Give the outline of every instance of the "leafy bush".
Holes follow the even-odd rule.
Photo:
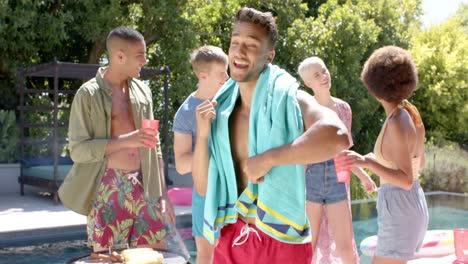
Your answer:
[[[356,200],[367,199],[376,198],[377,196],[377,192],[371,193],[367,193],[361,183],[361,182],[357,176],[353,176],[350,183],[351,200]],[[379,177],[375,175],[370,171],[366,170],[368,174],[369,174],[376,184],[378,187],[379,185]]]
[[[466,18],[468,11],[468,4],[462,5],[457,13],[442,24],[429,27],[428,29],[420,32],[413,40],[411,51],[419,72],[419,87],[412,99],[422,115],[428,137],[434,138],[438,141],[445,140],[455,141],[462,144],[468,144],[468,78],[467,69],[468,47],[468,25]]]
[[[19,131],[16,122],[15,111],[10,111],[0,110],[0,163],[10,163],[15,162],[18,158],[18,153],[19,153],[18,149]]]
[[[468,152],[457,145],[453,143],[449,143],[442,146],[437,146],[432,143],[428,143],[426,147],[426,164],[420,179],[422,186],[425,191],[444,191],[464,193],[468,193]]]

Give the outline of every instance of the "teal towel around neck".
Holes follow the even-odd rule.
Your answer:
[[[246,189],[238,196],[235,171],[232,159],[229,134],[229,118],[239,97],[239,84],[231,79],[221,89],[214,99],[217,103],[216,110],[217,116],[212,125],[210,137],[211,142],[208,181],[205,205],[203,234],[210,242],[214,244],[214,232],[223,226],[237,221],[237,213],[250,217],[256,218],[256,226],[265,233],[278,240],[287,243],[307,243],[311,241],[310,229],[305,208],[305,171],[304,165],[287,165],[273,167],[264,177],[264,182],[255,185],[249,181]],[[270,64],[261,74],[255,88],[251,105],[249,127],[249,158],[273,148],[290,143],[304,132],[302,116],[296,97],[298,86],[296,79],[280,68]]]

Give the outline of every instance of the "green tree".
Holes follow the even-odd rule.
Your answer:
[[[419,76],[419,88],[413,97],[420,111],[427,130],[427,137],[439,142],[445,140],[456,141],[467,146],[468,140],[468,28],[467,19],[468,3],[460,6],[458,13],[441,24],[432,26],[420,32],[414,39],[413,46],[411,52],[417,65]]]
[[[219,45],[227,51],[229,44],[232,18],[236,10],[242,6],[249,6],[271,11],[277,16],[282,31],[295,19],[304,15],[305,5],[298,0],[285,2],[280,0],[262,1],[258,0],[254,1],[216,0],[207,2],[188,0],[179,1],[173,0],[164,1],[150,0],[129,1],[105,0],[62,1],[1,1],[0,6],[0,52],[8,55],[0,57],[0,96],[0,108],[14,109],[17,103],[15,77],[16,70],[21,66],[26,67],[51,61],[55,58],[64,61],[87,63],[99,63],[105,56],[105,39],[110,29],[120,25],[131,25],[138,29],[145,37],[148,49],[149,67],[158,68],[167,65],[171,68],[169,104],[171,118],[185,97],[195,88],[196,82],[188,60],[190,51],[196,47],[205,44]],[[156,116],[161,119],[164,99],[162,89],[164,78],[157,78],[151,82],[154,97]]]
[[[278,26],[280,34],[276,48],[277,54],[281,54],[283,50],[288,49],[282,33],[286,31],[293,21],[297,19],[304,19],[307,10],[307,6],[299,0],[284,1],[280,0],[243,0],[239,1],[235,0],[212,0],[209,5],[201,5],[196,1],[189,1],[186,6],[184,16],[193,25],[193,29],[196,33],[198,42],[197,45],[202,45],[207,44],[220,46],[227,54],[229,46],[233,19],[233,17],[238,9],[245,6],[255,8],[262,11],[269,11],[275,16]],[[186,96],[189,92],[187,90]]]
[[[407,48],[410,42],[412,34],[419,24],[420,8],[420,1],[416,0],[392,1],[381,0],[345,1],[331,0],[321,5],[318,10],[317,16],[295,21],[289,28],[285,40],[289,48],[279,55],[279,60],[290,72],[295,73],[298,65],[305,58],[313,55],[321,57],[327,65],[332,75],[332,94],[347,101],[351,105],[353,112],[353,137],[356,151],[363,153],[371,152],[385,115],[380,105],[367,91],[360,80],[360,72],[365,61],[376,48],[387,45],[396,45]],[[358,181],[353,177],[352,186],[353,198],[366,196]],[[303,88],[310,92],[309,88]]]
[[[208,4],[200,4],[200,1],[188,1],[183,8],[182,17],[188,21],[191,25],[193,34],[196,40],[192,48],[207,44],[219,46],[228,54],[233,18],[238,9],[245,6],[255,8],[259,10],[270,12],[276,17],[280,33],[279,40],[276,49],[277,53],[281,53],[282,49],[289,49],[284,41],[281,32],[285,32],[291,23],[297,19],[303,19],[307,9],[306,5],[299,0],[284,1],[280,0],[240,0],[213,0]],[[196,83],[196,79],[191,70],[191,66],[187,63],[189,56],[189,50],[184,55],[183,60],[176,62],[181,65],[185,69],[179,73],[183,79],[184,85],[177,85],[177,90],[171,93],[171,106],[172,111],[170,116],[172,116],[183,101],[195,88]]]
[[[0,1],[0,52],[2,55],[0,58],[0,109],[15,109],[16,105],[15,78],[15,72],[20,65],[27,64],[33,64],[42,62],[42,55],[52,53],[67,37],[65,23],[70,21],[71,17],[69,13],[63,12],[57,12],[54,4],[35,1]],[[50,56],[45,60],[51,60],[54,56]]]
[[[0,58],[0,74],[3,80],[1,91],[13,95],[15,73],[19,66],[29,66],[51,61],[55,58],[64,61],[87,63],[100,63],[105,51],[105,38],[111,29],[120,25],[131,25],[143,33],[149,49],[150,66],[157,67],[170,63],[176,68],[180,61],[181,54],[185,54],[189,48],[193,46],[193,35],[187,22],[180,14],[185,1],[160,1],[152,0],[130,1],[85,0],[81,1],[0,1],[0,52],[7,55]],[[6,108],[13,108],[17,100],[4,100],[0,105]]]
[[[281,63],[291,72],[296,72],[297,65],[305,58],[313,55],[322,57],[330,70],[332,77],[332,93],[348,102],[353,110],[353,134],[355,142],[355,149],[364,153],[371,151],[382,122],[384,118],[384,114],[377,101],[372,98],[363,86],[360,80],[360,74],[363,64],[368,57],[376,48],[386,45],[396,45],[407,47],[414,28],[419,25],[420,1],[415,0],[395,1],[342,1],[332,0],[320,6],[317,17],[309,17],[303,20],[296,20],[287,31],[286,41],[290,48],[285,52],[279,55]]]
[[[0,58],[0,108],[13,110],[16,105],[15,84],[15,72],[19,66],[28,66],[51,61],[55,57],[63,61],[98,63],[105,57],[105,39],[109,30],[120,25],[130,25],[142,32],[147,43],[149,63],[148,67],[159,68],[165,65],[170,67],[169,121],[186,96],[195,89],[196,81],[188,61],[191,50],[203,44],[218,45],[228,52],[233,16],[240,7],[247,6],[270,12],[276,17],[279,29],[279,38],[276,48],[275,63],[294,74],[300,61],[313,54],[322,57],[330,69],[332,76],[332,94],[349,102],[353,110],[353,135],[356,150],[362,153],[370,152],[384,119],[383,110],[364,88],[359,77],[363,63],[375,49],[385,45],[397,45],[404,48],[413,48],[412,39],[420,26],[421,0],[332,0],[328,1],[292,0],[212,0],[208,1],[188,0],[169,0],[165,1],[149,0],[124,1],[118,0],[48,1],[22,0],[18,1],[0,1],[0,52],[5,55]],[[415,54],[421,76],[421,87],[436,87],[434,82],[425,81],[425,77],[435,79],[433,75],[443,72],[453,80],[440,77],[444,82],[443,87],[456,87],[444,85],[459,80],[466,80],[466,66],[459,66],[463,54],[463,46],[450,44],[460,51],[449,60],[442,63],[443,67],[433,63],[439,59],[423,63],[425,56]],[[433,99],[438,94],[431,94],[422,88],[415,94],[415,101],[427,123],[429,135],[439,122],[449,123],[441,117],[432,122],[428,116],[436,113],[440,108],[429,110],[420,107]],[[154,97],[156,116],[161,119],[164,100],[162,90],[164,78],[157,78],[151,82]],[[423,45],[432,36],[444,35],[442,30],[431,33],[415,42],[413,50]],[[463,16],[461,10],[459,17],[462,31],[466,34],[467,16]],[[466,89],[457,88],[459,95],[451,95],[466,101]],[[427,70],[432,64],[438,67],[436,72]],[[45,96],[34,100],[45,102],[50,99]],[[438,54],[442,54],[450,48],[443,48]],[[455,105],[447,103],[445,110]],[[449,137],[459,137],[459,131]],[[50,81],[45,83],[36,85],[50,85]],[[466,119],[458,119],[466,125]],[[438,41],[434,36],[434,46]]]
[[[195,38],[188,21],[181,16],[182,9],[187,1],[171,0],[167,1],[145,0],[135,1],[97,0],[69,1],[40,1],[25,0],[21,1],[0,1],[0,52],[5,55],[0,58],[0,109],[15,109],[17,104],[16,95],[16,70],[20,67],[26,67],[51,61],[55,58],[64,61],[87,63],[99,63],[105,56],[105,38],[111,29],[121,25],[129,25],[138,29],[144,36],[148,46],[149,67],[159,68],[165,65],[171,66],[172,70],[171,77],[172,91],[177,91],[177,87],[186,85],[186,74],[189,68],[183,63],[189,50],[193,47]],[[162,117],[162,106],[163,97],[162,89],[164,77],[153,80],[150,84],[153,90],[156,113],[157,118]],[[45,86],[53,84],[47,80],[40,83],[35,80],[28,80],[28,86]],[[74,89],[78,88],[81,82],[75,82]],[[47,96],[40,99],[47,105]]]
[[[19,138],[19,133],[18,128],[16,125],[16,119],[14,111],[10,111],[0,110],[0,163],[7,163],[16,162],[18,157],[18,148],[17,146]]]

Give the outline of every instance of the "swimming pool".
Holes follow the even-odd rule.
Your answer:
[[[86,246],[86,240],[80,238],[79,240],[74,240],[40,244],[36,241],[30,241],[31,246],[24,246],[0,248],[0,264],[52,264],[64,264],[69,260],[81,256],[88,255],[93,251]],[[191,235],[191,215],[183,215],[177,218],[177,224],[176,226],[193,260],[196,255],[195,242]],[[51,239],[56,240],[57,238],[51,236]],[[83,234],[83,238],[85,238],[85,234]],[[72,238],[76,239],[76,235]]]
[[[429,225],[428,230],[445,229],[449,230],[458,227],[468,228],[468,195],[456,194],[441,192],[432,192],[425,195],[429,210]],[[375,201],[357,201],[352,203],[353,227],[356,243],[358,247],[361,241],[365,238],[377,234],[377,214]],[[370,263],[370,258],[362,255],[359,249],[362,264]]]
[[[20,247],[0,248],[0,263],[34,263],[61,264],[74,257],[90,253],[90,251],[85,245],[85,240],[69,241],[25,247]],[[463,227],[468,228],[468,195],[453,194],[440,192],[434,192],[426,195],[430,216],[429,229],[452,229],[456,227]],[[375,201],[354,201],[352,205],[353,221],[353,225],[357,246],[366,237],[376,234],[377,229]],[[193,257],[195,253],[195,244],[193,239],[189,237],[190,231],[186,228],[190,227],[190,216],[184,216],[177,219],[177,226],[181,231],[181,236],[187,239],[183,240]],[[365,257],[361,257],[361,263],[369,263],[370,258]]]

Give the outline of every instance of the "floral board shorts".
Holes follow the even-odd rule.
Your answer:
[[[150,245],[154,248],[176,252],[186,253],[186,250],[180,237],[176,230],[174,222],[168,212],[161,210],[161,199],[146,200],[144,196],[144,191],[141,183],[142,176],[140,171],[133,172],[129,171],[107,168],[98,190],[94,203],[88,218],[87,230],[88,238],[88,245],[98,250],[107,248],[127,245],[133,247],[140,245]]]

